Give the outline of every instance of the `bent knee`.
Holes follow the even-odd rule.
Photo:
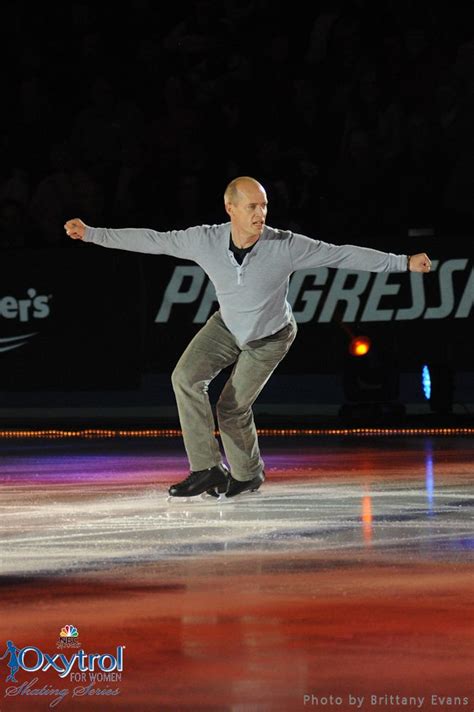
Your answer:
[[[247,414],[251,408],[252,403],[239,403],[234,400],[230,400],[225,398],[219,398],[216,404],[216,413],[218,418],[222,419],[241,416]]]
[[[178,364],[173,371],[171,375],[171,381],[174,389],[187,390],[191,389],[201,391],[207,393],[209,381],[203,379],[201,374],[199,374],[191,367],[187,368]]]
[[[183,367],[178,364],[172,372],[171,377],[171,381],[174,388],[179,387],[187,386],[191,385],[192,381],[191,375],[188,369]]]

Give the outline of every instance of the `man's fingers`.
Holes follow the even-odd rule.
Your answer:
[[[424,272],[430,272],[431,268],[431,261],[426,253],[420,253],[412,256],[413,271]]]
[[[82,220],[78,219],[71,219],[64,224],[64,228],[67,235],[73,239],[82,239],[84,235],[85,225]]]

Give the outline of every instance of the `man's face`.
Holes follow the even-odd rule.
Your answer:
[[[236,202],[226,204],[226,208],[231,220],[233,231],[242,238],[246,238],[253,237],[257,238],[262,234],[264,227],[267,213],[268,205],[266,193],[262,186],[250,182],[246,182],[239,185],[238,194],[238,198]]]

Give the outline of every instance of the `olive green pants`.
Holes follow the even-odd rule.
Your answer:
[[[185,448],[192,471],[206,469],[223,462],[219,444],[214,434],[215,422],[208,394],[209,384],[223,369],[234,363],[231,374],[224,386],[216,405],[216,412],[219,430],[225,455],[233,476],[237,480],[249,480],[261,472],[264,466],[260,453],[252,406],[274,370],[287,353],[296,335],[297,327],[294,316],[288,325],[274,335],[250,342],[241,349],[217,310],[193,338],[179,360],[172,374],[172,382],[177,404]]]

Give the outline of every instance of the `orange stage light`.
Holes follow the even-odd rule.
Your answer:
[[[362,356],[366,355],[369,351],[371,347],[371,341],[369,337],[363,336],[357,336],[352,339],[349,346],[349,352],[354,356]]]

